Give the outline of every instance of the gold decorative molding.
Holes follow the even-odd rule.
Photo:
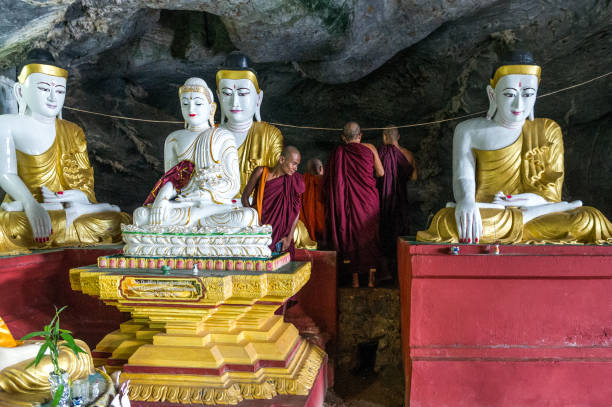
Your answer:
[[[320,348],[305,341],[306,350],[297,362],[295,371],[291,374],[290,369],[278,368],[264,368],[262,372],[252,374],[240,373],[229,373],[229,381],[234,383],[224,389],[228,378],[220,376],[215,380],[216,384],[197,386],[190,384],[175,384],[179,379],[169,375],[144,375],[122,374],[130,380],[130,399],[137,401],[184,404],[236,404],[244,400],[263,399],[271,399],[279,395],[308,395],[313,386],[324,360],[325,354]],[[181,376],[186,380],[186,376]]]
[[[122,300],[120,289],[120,283],[123,276],[117,275],[106,275],[101,273],[98,279],[99,287],[99,295],[100,299],[105,300]]]
[[[229,299],[256,300],[266,297],[273,297],[277,300],[294,296],[310,278],[311,268],[310,263],[304,263],[291,273],[276,272],[264,272],[252,274],[242,274],[232,273],[225,276],[210,276],[198,277],[198,285],[204,293],[197,297],[198,302],[208,304],[221,302]],[[87,267],[70,269],[70,281],[73,289],[81,291],[85,294],[97,296],[104,300],[116,300],[120,303],[125,302],[132,302],[136,298],[141,299],[146,298],[142,295],[126,295],[125,288],[125,282],[121,283],[121,280],[138,279],[167,279],[175,282],[177,286],[184,287],[184,281],[190,279],[189,276],[174,275],[164,276],[152,274],[146,275],[140,274],[131,276],[128,272],[112,274],[110,269]],[[184,299],[193,301],[196,297],[187,295]],[[168,296],[161,295],[161,291],[159,291],[161,299],[167,300]],[[173,300],[180,299],[172,296]]]
[[[239,385],[240,387],[241,394],[244,399],[270,399],[278,395],[274,381],[271,379],[260,384],[258,383],[242,383]]]
[[[141,276],[127,276],[122,279],[119,288],[122,295],[127,299],[146,299],[183,300],[199,300],[203,295],[204,288],[198,278],[169,278]]]
[[[131,383],[129,387],[129,399],[135,401],[160,402],[183,404],[201,404],[214,405],[221,404],[226,405],[230,404],[233,405],[237,404],[243,400],[239,384],[234,384],[227,388],[216,388],[186,387],[174,385],[156,384],[137,384]]]

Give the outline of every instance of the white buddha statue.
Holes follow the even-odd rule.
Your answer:
[[[434,242],[493,243],[612,243],[612,225],[604,215],[595,208],[582,206],[582,201],[565,202],[561,200],[564,175],[564,153],[561,128],[551,119],[534,119],[534,106],[540,79],[540,67],[534,64],[531,54],[524,52],[514,52],[496,71],[487,89],[490,105],[486,118],[475,118],[460,123],[455,130],[453,142],[453,190],[456,201],[437,213],[427,231],[418,232],[416,240]]]
[[[213,101],[213,95],[204,80],[197,78],[189,78],[179,90],[179,95],[182,112],[187,128],[172,133],[166,138],[164,150],[164,163],[167,174],[158,184],[152,193],[154,197],[152,205],[138,208],[134,213],[134,224],[140,227],[147,226],[221,227],[230,228],[241,228],[258,225],[257,213],[254,209],[243,207],[240,201],[234,198],[240,191],[240,174],[238,166],[238,154],[232,133],[224,129],[214,127],[214,113],[216,105]],[[169,174],[180,174],[179,178],[188,180],[185,185],[178,185],[177,177],[172,178]]]
[[[259,166],[275,167],[283,149],[283,138],[279,129],[269,123],[262,121],[260,111],[263,98],[263,91],[259,86],[256,72],[249,65],[246,56],[238,52],[232,52],[228,56],[223,67],[220,68],[216,75],[217,93],[221,108],[221,121],[219,127],[228,130],[233,134],[238,150],[238,155],[241,179],[240,193],[243,191],[254,169]],[[299,221],[295,229],[294,240],[297,248],[317,249],[317,243],[311,239],[303,222]]]
[[[8,114],[0,116],[0,186],[6,193],[0,214],[0,254],[28,252],[28,248],[39,248],[55,246],[88,245],[120,241],[120,223],[129,221],[129,216],[121,212],[117,206],[97,203],[94,192],[93,170],[89,162],[85,137],[81,128],[70,122],[60,119],[66,91],[67,71],[55,65],[52,55],[46,51],[35,48],[28,56],[28,60],[21,69],[14,91],[18,104],[18,114]]]

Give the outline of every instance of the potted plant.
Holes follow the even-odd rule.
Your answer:
[[[49,381],[51,388],[51,394],[53,399],[51,407],[60,407],[69,406],[70,391],[68,374],[61,369],[59,365],[59,353],[61,345],[67,347],[74,352],[75,355],[86,352],[75,343],[70,331],[60,328],[60,313],[67,307],[65,306],[59,309],[55,308],[55,314],[49,324],[44,326],[43,331],[32,332],[24,336],[21,340],[30,339],[36,337],[41,337],[44,341],[40,348],[38,353],[35,358],[28,366],[37,366],[43,358],[47,352],[53,366],[53,370],[49,375]]]

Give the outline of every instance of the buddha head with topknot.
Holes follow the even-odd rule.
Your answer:
[[[256,72],[249,65],[248,58],[240,52],[234,51],[228,55],[223,66],[218,71],[216,75],[217,93],[221,107],[221,123],[225,123],[226,117],[230,123],[243,123],[252,121],[254,116],[257,121],[261,121],[260,109],[263,97],[263,92],[259,87]]]
[[[210,126],[214,126],[214,116],[216,108],[216,104],[213,98],[213,93],[202,78],[193,77],[186,80],[183,86],[179,87],[179,98],[181,105],[181,111],[185,122],[185,126],[191,130],[201,130]]]
[[[61,117],[61,112],[65,98],[68,73],[65,69],[59,67],[51,53],[43,49],[33,49],[28,54],[25,61],[19,68],[18,81],[14,86],[14,93],[19,106],[18,110],[20,115],[30,114],[35,117],[52,118]]]
[[[504,57],[500,65],[494,72],[487,88],[487,93],[490,103],[486,119],[493,119],[500,124],[510,128],[522,126],[527,117],[532,121],[534,117],[534,106],[539,85],[541,69],[535,62],[533,57],[528,51],[512,51]]]

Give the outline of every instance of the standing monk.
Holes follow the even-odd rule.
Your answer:
[[[282,151],[275,168],[271,168],[263,166],[256,167],[250,177],[241,198],[244,207],[253,207],[258,211],[260,224],[268,224],[272,226],[272,243],[270,247],[272,251],[278,251],[279,247],[282,252],[289,251],[294,257],[294,244],[293,237],[298,220],[301,206],[301,196],[305,188],[303,177],[297,171],[301,158],[300,152],[294,146],[286,146]],[[249,201],[249,198],[255,190],[255,194],[252,205]]]
[[[316,157],[307,161],[307,170],[304,175],[305,187],[305,191],[302,197],[302,208],[300,212],[300,219],[305,225],[311,238],[316,241],[319,247],[325,246],[326,238],[325,206],[323,199],[323,180],[324,170],[322,161]]]
[[[399,132],[396,126],[388,125],[383,132],[383,146],[379,149],[379,154],[384,170],[384,176],[377,180],[380,197],[380,219],[381,243],[384,255],[390,259],[395,257],[398,237],[409,233],[409,220],[407,204],[407,182],[411,180],[415,181],[417,177],[417,170],[413,153],[399,145]]]
[[[344,143],[336,148],[331,155],[328,165],[325,189],[329,199],[330,242],[345,262],[350,262],[353,273],[353,287],[359,287],[359,275],[369,273],[369,286],[373,286],[376,266],[380,257],[379,232],[379,199],[375,176],[380,177],[384,175],[384,170],[376,149],[373,145],[361,142],[362,133],[357,122],[349,122],[345,125],[342,138]]]

